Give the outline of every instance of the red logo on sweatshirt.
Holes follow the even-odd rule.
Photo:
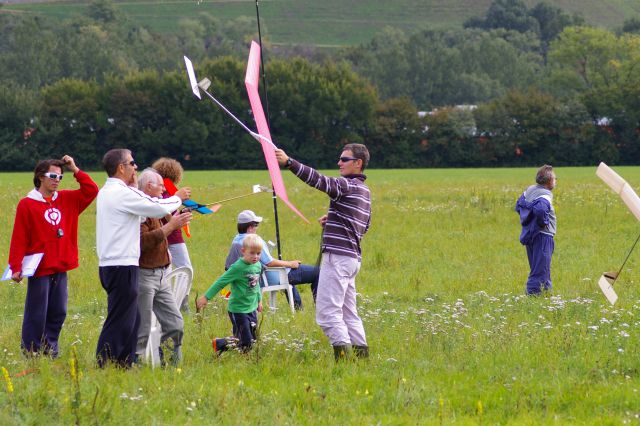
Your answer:
[[[55,226],[59,224],[61,220],[61,213],[58,209],[54,208],[50,208],[45,211],[44,217],[46,221]]]

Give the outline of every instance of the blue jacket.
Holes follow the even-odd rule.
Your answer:
[[[520,236],[520,241],[522,245],[529,245],[538,234],[543,233],[553,236],[556,230],[556,219],[554,210],[552,204],[552,195],[550,190],[536,185],[532,185],[519,198],[516,203],[515,211],[519,213],[522,230]]]

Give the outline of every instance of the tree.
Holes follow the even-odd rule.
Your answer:
[[[527,7],[523,1],[519,0],[494,0],[489,7],[484,18],[473,18],[467,21],[462,25],[466,28],[481,28],[486,30],[499,28],[521,32],[529,32],[539,33],[539,24],[534,18],[530,16]]]
[[[378,104],[370,127],[365,136],[365,141],[371,155],[373,167],[392,168],[408,168],[425,166],[421,161],[424,150],[422,143],[426,140],[426,123],[424,119],[419,117],[416,107],[408,98],[393,98]]]
[[[526,87],[536,80],[542,63],[536,39],[529,33],[521,34],[513,31],[495,30],[488,32],[475,29],[458,31],[423,31],[406,38],[400,32],[389,32],[375,38],[368,45],[350,49],[342,55],[353,64],[355,70],[372,81],[378,88],[383,99],[407,96],[422,109],[430,109],[436,106],[481,102],[501,95],[509,89]]]
[[[59,42],[50,21],[39,17],[28,17],[10,22],[9,27],[2,31],[6,37],[2,43],[3,49],[0,56],[0,77],[3,81],[16,83],[31,88],[37,88],[45,84],[55,81],[60,78],[60,64],[56,52],[59,47]]]
[[[569,15],[561,9],[544,2],[540,2],[530,10],[530,16],[534,18],[538,23],[542,54],[546,58],[550,42],[556,38],[564,29],[570,26],[580,26],[584,25],[584,18],[577,14]]]
[[[103,130],[98,118],[100,110],[98,105],[99,87],[95,82],[87,82],[79,80],[65,79],[44,88],[41,92],[42,104],[39,113],[40,131],[37,139],[49,157],[55,158],[60,157],[66,153],[73,152],[79,164],[85,164],[93,167],[99,164],[102,154],[96,149],[98,136]]]
[[[610,140],[598,138],[598,130],[586,107],[579,102],[573,101],[565,103],[549,94],[536,90],[529,90],[525,92],[511,91],[504,97],[479,107],[474,114],[477,121],[478,134],[493,146],[497,164],[528,165],[528,166],[546,163],[561,165],[592,164],[597,161],[617,158],[617,152]]]
[[[640,17],[632,17],[625,20],[621,29],[622,34],[623,33],[636,33],[636,34],[640,33]]]
[[[357,70],[361,70],[379,89],[383,98],[391,98],[408,95],[412,92],[411,82],[406,78],[411,71],[408,55],[409,40],[403,31],[389,27],[385,27],[380,34],[376,35],[366,48],[352,48],[345,51],[344,56]]]
[[[367,126],[371,122],[378,100],[377,94],[373,87],[355,73],[346,62],[336,63],[330,61],[320,66],[300,58],[290,61],[272,60],[267,66],[267,75],[271,76],[269,80],[269,104],[271,108],[271,118],[272,134],[278,143],[286,150],[295,154],[297,158],[320,167],[332,167],[335,163],[335,156],[346,142],[361,142]]]
[[[36,92],[13,84],[0,84],[0,150],[2,154],[0,158],[0,170],[19,170],[27,168],[33,168],[34,162],[39,156],[39,150],[34,138],[40,130],[36,118],[38,107]]]
[[[92,0],[87,7],[85,15],[96,21],[99,21],[103,23],[111,23],[116,21],[121,18],[122,18],[122,14],[113,3],[112,1],[108,0]]]
[[[640,94],[640,76],[637,71],[640,67],[640,36],[630,33],[623,33],[621,37],[602,29],[582,27],[568,27],[551,45],[549,56],[551,70],[548,86],[553,92],[563,96],[577,98],[586,108],[592,120],[599,128],[599,141],[615,143],[622,161],[633,164],[640,161],[640,144],[638,128],[640,128],[640,105],[635,97]]]

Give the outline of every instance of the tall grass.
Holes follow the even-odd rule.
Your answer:
[[[373,199],[372,228],[363,241],[364,262],[358,279],[359,305],[372,351],[370,361],[335,365],[328,342],[314,321],[314,309],[309,288],[302,288],[305,310],[291,317],[281,297],[278,312],[264,314],[259,351],[245,356],[230,352],[214,360],[209,339],[229,333],[225,302],[217,300],[206,309],[202,323],[186,316],[183,364],[179,368],[153,369],[145,366],[128,371],[95,369],[94,351],[106,310],[106,298],[98,280],[95,250],[95,204],[81,218],[80,245],[81,267],[69,274],[69,311],[61,337],[61,357],[57,360],[22,358],[19,347],[25,286],[0,282],[0,363],[10,374],[12,393],[0,387],[0,424],[29,423],[138,424],[451,424],[616,424],[639,421],[640,293],[636,283],[639,253],[632,255],[616,287],[621,300],[612,308],[596,288],[600,273],[618,268],[638,231],[638,223],[619,200],[595,175],[595,168],[559,168],[555,200],[559,226],[552,268],[554,291],[550,297],[530,298],[523,295],[528,268],[524,248],[518,243],[519,225],[513,206],[521,191],[534,180],[535,169],[373,170],[368,173]],[[191,223],[192,238],[187,242],[195,269],[194,291],[202,293],[221,272],[239,211],[248,207],[266,218],[259,230],[264,239],[275,240],[271,198],[264,193],[226,204],[212,217],[198,217]],[[268,183],[267,172],[187,172],[184,184],[192,186],[194,200],[207,202],[251,192],[253,183]],[[318,253],[320,226],[305,224],[279,203],[284,258],[314,262]],[[29,190],[30,174],[0,174],[0,199],[6,207],[0,215],[0,258],[7,260],[15,203]],[[284,175],[292,202],[311,220],[325,213],[327,197],[303,184],[288,172]],[[636,188],[640,182],[640,169],[620,167],[619,172]],[[101,186],[105,175],[92,174]],[[74,187],[73,179],[64,180],[65,187]]]

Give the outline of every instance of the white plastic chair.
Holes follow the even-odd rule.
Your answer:
[[[171,287],[174,297],[179,308],[184,298],[191,288],[193,277],[193,270],[188,266],[182,266],[171,271],[166,277],[166,279]]]
[[[276,310],[276,291],[284,290],[287,292],[288,300],[292,314],[295,313],[294,306],[292,287],[288,279],[286,268],[282,267],[266,267],[262,274],[261,289],[262,293],[269,293],[269,306],[271,310]],[[271,273],[269,275],[272,279],[270,282],[267,278],[267,273]],[[274,283],[274,276],[277,277]]]
[[[192,269],[186,265],[175,269],[166,275],[165,279],[171,287],[174,298],[179,310],[179,305],[184,298],[191,286],[193,274]],[[155,367],[160,364],[160,359],[159,350],[161,335],[161,327],[153,311],[151,311],[151,328],[145,352],[145,361]]]

